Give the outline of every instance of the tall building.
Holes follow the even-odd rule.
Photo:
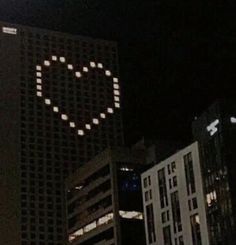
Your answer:
[[[205,199],[204,197],[199,158],[198,143],[194,143],[183,149],[157,164],[142,174],[142,179],[143,201],[145,222],[146,238],[146,245],[209,245],[206,218]]]
[[[193,122],[193,134],[195,139],[199,141],[201,162],[205,195],[207,206],[207,221],[209,229],[210,241],[210,245],[231,245],[235,244],[236,238],[236,194],[235,181],[234,181],[236,174],[236,156],[235,152],[236,138],[236,103],[233,101],[218,101],[208,108],[198,119]]]
[[[142,205],[142,200],[141,179],[140,175],[145,166],[140,156],[128,149],[120,148],[108,149],[97,156],[89,162],[80,168],[72,175],[67,180],[67,190],[68,197],[67,201],[68,223],[68,239],[71,245],[90,245],[94,244],[109,245],[128,245],[132,244],[141,245],[145,245],[145,235]]]
[[[119,83],[117,49],[115,43],[45,30],[0,22],[0,97],[1,101],[0,110],[0,184],[0,243],[8,245],[64,245],[66,240],[64,189],[64,178],[70,173],[108,146],[123,145],[123,140],[120,107],[120,87]]]

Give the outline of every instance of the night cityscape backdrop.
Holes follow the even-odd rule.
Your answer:
[[[177,1],[145,0],[127,1],[123,0],[109,1],[81,0],[77,1],[65,0],[44,0],[36,1],[23,0],[19,1],[13,0],[0,0],[0,15],[2,20],[10,22],[57,30],[77,34],[117,41],[119,46],[120,68],[122,80],[123,108],[125,132],[125,136],[128,143],[133,143],[144,135],[149,137],[182,139],[188,141],[191,137],[191,123],[195,116],[199,115],[203,110],[217,98],[234,96],[235,70],[234,61],[236,57],[235,12],[235,1]]]

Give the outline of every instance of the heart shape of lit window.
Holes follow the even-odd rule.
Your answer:
[[[78,135],[81,136],[85,135],[87,131],[91,130],[94,125],[98,125],[101,121],[106,119],[108,115],[114,113],[115,108],[120,108],[120,97],[119,82],[118,78],[113,76],[111,70],[105,69],[103,64],[99,62],[90,61],[88,67],[84,66],[81,71],[74,70],[74,65],[67,62],[65,57],[59,57],[53,54],[50,59],[44,60],[42,64],[36,65],[36,95],[42,98],[45,104],[52,109],[54,113],[59,114],[61,119],[68,122],[68,126],[71,128],[75,128]],[[85,124],[84,127],[80,128],[78,126],[74,121],[70,119],[69,115],[62,112],[58,105],[53,104],[53,102],[51,98],[45,96],[42,89],[43,83],[44,83],[43,78],[43,72],[42,67],[49,67],[55,63],[60,63],[65,65],[67,69],[71,71],[78,80],[85,74],[89,72],[94,69],[99,69],[103,71],[105,76],[111,78],[113,82],[113,99],[114,101],[113,106],[105,108],[105,111],[101,111],[98,118],[92,118],[90,123]]]

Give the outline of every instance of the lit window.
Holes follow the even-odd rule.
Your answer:
[[[131,168],[125,167],[121,167],[123,168],[120,168],[120,170],[126,172],[130,172],[135,171]]]
[[[42,97],[42,92],[37,92],[37,96],[40,97]]]
[[[36,80],[38,84],[42,84],[42,79],[38,78]]]
[[[51,100],[49,99],[45,99],[45,104],[50,105],[51,104]]]
[[[121,99],[117,96],[114,96],[114,101],[119,102],[120,100]]]
[[[62,114],[61,117],[62,120],[68,120],[68,116],[66,114]]]
[[[102,114],[101,112],[100,117],[104,119],[106,118],[106,115],[103,113]]]
[[[73,70],[73,65],[72,64],[68,64],[67,66],[69,70]]]
[[[81,186],[77,186],[76,185],[75,190],[79,190],[83,189],[83,188],[82,184]]]
[[[4,33],[16,35],[17,33],[17,29],[16,28],[6,27],[2,27],[3,34]]]
[[[94,117],[93,122],[94,124],[98,125],[99,124],[99,120],[95,118]]]
[[[91,223],[84,228],[84,232],[88,232],[96,228],[96,221],[95,221]]]
[[[120,92],[118,90],[114,90],[114,95],[120,95]]]
[[[88,72],[88,68],[87,67],[83,67],[83,71],[86,72]]]
[[[52,60],[55,61],[57,61],[58,57],[57,59],[57,56],[52,56]]]
[[[143,214],[141,212],[131,211],[119,211],[119,213],[122,218],[129,219],[136,219],[143,220]]]
[[[81,73],[79,72],[75,72],[76,77],[80,78],[81,77]]]
[[[37,90],[42,90],[42,86],[41,85],[37,85]]]
[[[53,108],[54,113],[55,112],[59,112],[59,108],[55,106]]]
[[[103,68],[103,64],[101,63],[99,63],[97,64],[98,68]]]
[[[230,119],[231,123],[236,123],[236,118],[235,117],[231,117]]]
[[[42,77],[42,73],[41,72],[37,72],[36,75],[38,77]]]
[[[78,130],[78,135],[83,136],[84,135],[84,131],[82,130]]]
[[[91,130],[91,125],[89,124],[87,124],[85,125],[86,129]]]
[[[113,80],[114,83],[118,83],[118,78],[114,77]]]
[[[75,123],[74,122],[70,122],[70,126],[71,128],[75,128]]]
[[[115,89],[119,89],[119,85],[118,84],[114,84],[113,87]]]
[[[217,119],[213,122],[208,126],[207,125],[207,130],[210,134],[212,137],[218,130],[218,128],[216,127],[219,123],[220,122],[219,119]]]
[[[115,103],[115,107],[118,108],[120,108],[120,103]]]
[[[107,112],[111,114],[115,112],[114,111],[112,108],[108,108],[107,111]]]
[[[105,72],[106,77],[107,76],[111,76],[111,71],[107,70]]]
[[[50,61],[46,60],[44,62],[45,67],[46,66],[50,66]]]
[[[96,67],[96,63],[91,61],[90,64],[91,67],[94,68]]]
[[[42,71],[42,67],[39,65],[37,65],[36,68],[37,71]]]
[[[60,62],[65,63],[66,60],[65,57],[61,57],[59,58]]]

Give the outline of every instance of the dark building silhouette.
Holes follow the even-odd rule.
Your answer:
[[[70,173],[108,146],[123,145],[123,140],[120,107],[120,90],[118,70],[117,48],[115,43],[102,40],[93,39],[45,30],[0,22],[0,87],[0,96],[1,100],[0,111],[1,120],[0,127],[0,217],[0,243],[7,245],[64,245],[66,238],[64,191],[64,178]]]
[[[207,221],[209,229],[210,244],[215,245],[231,245],[235,244],[236,238],[236,190],[235,186],[236,162],[235,146],[236,144],[236,103],[233,101],[218,101],[211,106],[197,119],[193,123],[193,131],[194,139],[199,141],[201,164],[207,208]]]

